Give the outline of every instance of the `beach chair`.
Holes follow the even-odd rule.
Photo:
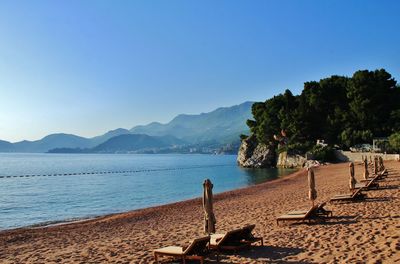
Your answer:
[[[318,204],[315,208],[314,214],[315,214],[322,217],[324,216],[328,216],[329,217],[333,215],[333,212],[330,210],[325,209],[324,207],[326,204],[326,202],[325,202]],[[298,210],[294,211],[291,211],[286,214],[287,215],[300,215],[305,214],[309,211],[307,210]]]
[[[213,234],[211,235],[210,244],[210,249],[215,250],[217,253],[217,261],[219,261],[219,253],[222,251],[235,251],[240,250],[244,248],[249,247],[249,242],[244,241],[243,238],[243,229],[241,228],[237,228],[239,229],[235,229],[223,234]]]
[[[222,250],[237,250],[245,247],[249,245],[249,244],[243,241],[243,229],[241,228],[237,228],[239,229],[235,229],[223,234],[213,234],[211,235],[210,244],[210,249],[215,249],[219,251]]]
[[[361,192],[362,190],[362,188],[358,188],[360,189],[356,189],[353,193],[349,194],[342,194],[336,195],[330,199],[330,202],[339,202],[344,201],[348,202],[356,200],[362,199],[366,196]]]
[[[280,222],[285,221],[299,221],[303,222],[306,221],[310,222],[312,220],[323,220],[320,215],[317,214],[318,205],[315,205],[308,210],[306,211],[292,211],[286,214],[280,216],[276,218],[277,224],[278,226]]]
[[[361,182],[367,182],[373,179],[377,180],[375,181],[382,180],[386,177],[388,176],[388,172],[387,169],[384,169],[384,170],[375,175],[372,175],[372,177],[369,177],[369,178],[365,180],[366,179],[361,180]]]
[[[242,228],[242,241],[251,245],[254,243],[260,242],[261,246],[263,246],[263,238],[261,237],[256,237],[253,233],[254,227],[255,229],[255,224],[250,224],[252,225],[247,225]]]
[[[377,182],[379,175],[379,174],[373,178],[368,181],[364,182],[356,183],[354,187],[354,189],[365,189],[363,190],[378,189],[379,187],[379,183]]]
[[[328,202],[322,202],[324,203],[320,203],[317,208],[315,214],[318,216],[323,216],[332,217],[333,213],[333,211],[329,210],[328,210],[324,208],[327,203]]]
[[[210,236],[207,236],[195,239],[186,247],[170,246],[154,250],[153,252],[156,263],[159,263],[159,256],[167,256],[182,260],[182,263],[185,264],[187,260],[199,260],[201,264],[205,263],[204,262],[204,258],[208,253],[208,246],[210,242]]]

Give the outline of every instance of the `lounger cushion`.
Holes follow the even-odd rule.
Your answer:
[[[295,214],[289,215],[291,214],[285,214],[287,215],[282,215],[277,218],[278,220],[285,219],[302,219],[306,217],[306,214],[299,214],[293,215]]]
[[[336,195],[338,196],[333,196],[335,197],[331,198],[331,200],[340,199],[349,199],[354,198],[350,195]]]
[[[307,214],[308,211],[306,210],[300,210],[296,211],[291,211],[286,214],[287,215],[300,215]]]
[[[367,186],[369,184],[367,183],[357,183],[356,185],[355,183],[355,188],[362,188]]]
[[[178,246],[170,246],[166,247],[154,250],[154,252],[168,254],[175,254],[179,255],[183,254],[183,248]]]

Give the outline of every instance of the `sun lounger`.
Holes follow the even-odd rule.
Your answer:
[[[185,264],[187,260],[199,260],[201,264],[205,263],[204,262],[204,257],[208,252],[208,245],[210,241],[210,236],[207,236],[195,239],[186,247],[170,246],[158,249],[153,251],[155,260],[156,263],[160,263],[158,261],[159,256],[168,256],[183,260],[181,261]]]
[[[333,212],[329,210],[327,210],[323,207],[326,205],[326,202],[325,202],[318,204],[315,208],[315,209],[314,213],[319,216],[328,216],[328,217],[333,215]],[[307,213],[309,211],[307,210],[298,210],[294,211],[291,211],[286,214],[287,215],[302,215]]]
[[[261,237],[256,237],[253,233],[254,227],[255,229],[255,224],[251,224],[253,225],[247,225],[241,229],[243,230],[242,234],[242,241],[249,244],[250,245],[254,243],[260,242],[262,246],[263,244],[263,238]]]
[[[336,195],[330,199],[330,202],[348,201],[351,201],[364,198],[365,195],[361,192],[362,188],[355,190],[353,193],[349,194],[342,194]]]
[[[239,229],[235,229],[223,234],[213,234],[211,235],[210,244],[210,248],[213,249],[217,249],[218,251],[223,250],[237,250],[245,247],[249,245],[248,243],[243,241],[243,229],[241,228],[237,228]]]
[[[228,249],[235,249],[235,246],[238,245],[240,249],[240,247],[253,244],[253,243],[260,242],[263,246],[263,237],[257,237],[252,233],[255,227],[255,223],[251,225],[247,225],[240,229],[236,229],[226,233],[222,234],[211,234],[210,248],[216,248],[218,247]]]
[[[379,174],[377,175],[368,181],[364,181],[356,184],[354,188],[355,189],[365,189],[363,190],[375,189],[379,188],[379,183],[377,182],[380,178],[382,174]]]
[[[385,170],[384,170],[380,172],[376,175],[372,175],[372,177],[368,177],[368,179],[364,180],[366,179],[360,180],[363,182],[367,182],[373,179],[377,180],[375,181],[382,180],[386,177],[388,176],[388,172],[386,168]]]
[[[280,222],[285,221],[302,221],[300,222],[315,220],[322,220],[321,215],[318,215],[317,211],[319,206],[317,205],[316,205],[312,207],[307,211],[292,211],[286,214],[280,216],[276,219],[278,226]]]
[[[365,189],[363,190],[377,189],[379,188],[379,184],[375,181],[377,181],[377,178],[374,178],[367,182],[356,183],[354,189]]]
[[[263,242],[262,238],[257,238],[251,235],[254,226],[246,226],[242,228],[235,229],[223,234],[212,234],[210,241],[210,249],[217,250],[217,262],[219,259],[219,255],[220,251],[234,251],[243,249],[249,247],[253,243],[261,240],[261,244]]]

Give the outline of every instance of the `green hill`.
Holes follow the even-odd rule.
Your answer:
[[[167,124],[163,124],[155,122],[144,126],[137,126],[129,130],[133,133],[148,134],[146,135],[157,136],[172,135],[191,143],[209,142],[211,141],[221,143],[230,143],[233,141],[238,140],[240,134],[249,132],[244,120],[251,118],[251,107],[254,102],[246,102],[237,106],[219,108],[211,112],[194,115],[187,115],[185,114],[179,115]]]

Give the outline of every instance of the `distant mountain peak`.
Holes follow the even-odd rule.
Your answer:
[[[122,128],[116,128],[118,129],[110,130],[106,133],[120,132],[122,132],[129,131],[129,130]]]
[[[41,140],[52,139],[62,137],[69,137],[84,138],[73,134],[61,133],[52,133],[54,134],[50,134],[42,138]]]
[[[104,135],[113,134],[129,134],[130,132],[129,130],[122,128],[116,128],[118,129],[110,130],[103,135],[104,137]]]
[[[158,122],[154,121],[156,122],[152,122],[148,124],[150,125],[162,125],[162,123]]]
[[[245,103],[228,107],[221,107],[210,112],[198,114],[180,114],[175,117],[169,122],[165,124],[154,122],[147,125],[134,126],[130,131],[132,133],[138,133],[147,134],[153,136],[159,136],[172,135],[180,139],[193,143],[213,141],[222,142],[228,142],[237,139],[238,141],[240,133],[247,133],[248,129],[246,125],[246,120],[252,118],[251,110],[252,102],[245,102]]]

